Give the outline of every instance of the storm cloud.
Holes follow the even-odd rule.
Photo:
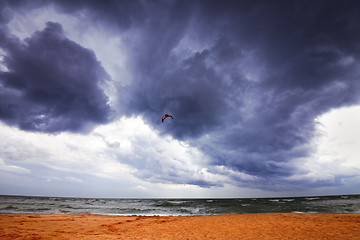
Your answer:
[[[327,181],[311,182],[290,179],[297,174],[307,174],[300,171],[297,161],[310,155],[314,151],[311,141],[314,137],[316,125],[315,118],[331,109],[359,104],[360,89],[359,76],[360,5],[355,1],[330,1],[313,2],[295,1],[189,1],[109,1],[102,3],[95,1],[39,1],[30,7],[54,6],[57,11],[87,19],[93,25],[99,24],[113,33],[123,37],[126,48],[128,69],[133,77],[129,84],[118,88],[121,109],[114,118],[139,116],[160,134],[190,143],[210,159],[206,170],[214,174],[228,174],[240,187],[249,184],[258,188],[279,190],[280,182],[289,187],[311,184],[322,186],[335,184]],[[1,73],[0,104],[0,119],[10,125],[15,125],[25,130],[49,132],[80,131],[94,125],[109,122],[112,116],[107,97],[100,87],[102,82],[110,78],[93,52],[66,38],[60,23],[48,23],[45,29],[37,32],[23,42],[10,36],[3,29],[1,46],[6,53],[3,61],[8,70]],[[18,12],[29,6],[23,2],[12,4],[5,1],[1,3]],[[217,185],[197,178],[192,184],[203,186]],[[175,120],[161,123],[161,116],[166,113],[173,115]],[[180,178],[169,175],[160,177],[181,184]],[[151,179],[149,171],[142,175],[140,170],[137,177]],[[8,18],[6,12],[2,10],[1,21],[6,23]]]
[[[229,169],[259,177],[264,184],[264,179],[275,182],[297,173],[298,169],[294,161],[309,155],[313,149],[309,144],[316,126],[315,117],[333,108],[359,103],[358,59],[359,19],[355,16],[360,7],[350,2],[340,4],[336,1],[322,2],[311,4],[290,2],[284,3],[265,2],[254,4],[245,1],[236,3],[231,2],[211,3],[203,1],[190,8],[179,8],[177,15],[171,15],[172,8],[167,9],[161,16],[169,16],[167,20],[158,25],[154,19],[153,29],[144,31],[138,46],[140,52],[134,61],[135,75],[134,92],[129,111],[142,115],[161,132],[192,142],[211,157],[213,166],[224,166]],[[166,111],[174,115],[177,124],[161,125],[158,116]]]
[[[1,88],[0,118],[7,123],[25,130],[47,132],[51,133],[65,131],[86,131],[91,125],[104,123],[109,120],[111,110],[108,104],[108,99],[100,87],[101,82],[109,78],[92,51],[84,48],[65,37],[61,24],[49,22],[44,30],[35,33],[23,42],[14,37],[4,36],[1,44],[6,50],[3,61],[6,70],[1,72],[0,78]]]

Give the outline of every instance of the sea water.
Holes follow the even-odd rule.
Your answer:
[[[13,196],[0,196],[0,212],[5,213],[28,213],[51,214],[92,214],[115,215],[162,215],[166,216],[175,215],[206,215],[229,214],[254,213],[289,213],[293,212],[300,213],[360,213],[360,195],[322,196],[301,197],[279,198],[250,198],[228,199],[128,199],[106,198],[75,198],[53,197]]]

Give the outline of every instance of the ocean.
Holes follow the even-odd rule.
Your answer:
[[[360,195],[322,196],[278,198],[250,198],[228,199],[127,199],[105,198],[77,198],[55,197],[10,196],[0,196],[0,213],[7,213],[53,214],[91,214],[114,215],[141,215],[148,216],[159,215],[163,216],[190,215],[207,215],[230,214],[257,213],[356,213],[360,213]]]

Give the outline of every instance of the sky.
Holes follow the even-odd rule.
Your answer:
[[[171,0],[141,1],[111,0],[107,1],[87,0],[68,1],[60,0],[0,0],[0,194],[85,197],[152,198],[229,198],[359,194],[360,184],[360,80],[360,3],[356,1],[319,0],[315,1],[252,1]],[[166,112],[175,118],[167,118],[162,124],[161,119]]]

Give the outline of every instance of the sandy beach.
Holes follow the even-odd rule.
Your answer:
[[[57,215],[19,214],[5,214],[0,214],[0,239],[360,239],[360,214],[319,214],[297,213],[277,213],[222,215],[196,216],[118,216],[92,215],[75,215],[67,214]]]

